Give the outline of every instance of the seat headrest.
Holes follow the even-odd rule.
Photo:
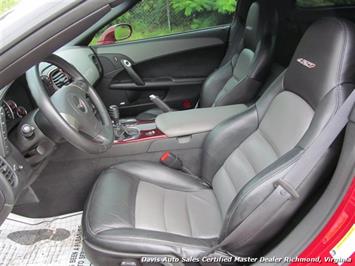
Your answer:
[[[306,32],[300,42],[289,66],[285,74],[284,85],[285,89],[296,93],[309,103],[315,109],[324,96],[333,89],[346,83],[355,84],[355,25],[349,21],[343,19],[331,17],[333,18],[324,18],[314,23]]]
[[[249,8],[245,26],[244,44],[245,48],[251,49],[251,50],[255,51],[260,40],[273,31],[277,23],[276,9],[270,2],[269,0],[258,0],[260,1],[253,2]]]

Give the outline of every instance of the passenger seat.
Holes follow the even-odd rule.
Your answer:
[[[255,98],[268,75],[271,66],[277,27],[277,13],[275,7],[267,0],[258,0],[250,5],[245,22],[243,22],[242,11],[236,17],[231,27],[231,31],[228,49],[220,67],[208,77],[203,86],[201,93],[199,104],[200,108],[230,105],[244,103],[249,103]],[[164,112],[158,108],[154,108],[137,115],[137,120],[153,120],[160,114]],[[243,9],[247,1],[240,1],[238,7],[239,11]]]

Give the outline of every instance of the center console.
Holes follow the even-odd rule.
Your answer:
[[[135,119],[120,119],[119,108],[115,105],[111,105],[108,110],[113,123],[114,132],[115,138],[114,144],[124,144],[132,142],[138,142],[142,141],[162,138],[166,138],[165,134],[160,131],[156,126],[155,121],[139,121]]]
[[[235,104],[237,105],[223,106],[219,107],[203,108],[193,109],[184,111],[172,112],[163,113],[157,117],[156,122],[157,128],[163,132],[167,137],[171,138],[199,134],[211,131],[215,127],[222,122],[233,116],[235,116],[245,111],[248,107],[243,104]]]
[[[123,144],[133,142],[137,142],[154,139],[181,138],[206,133],[210,131],[220,123],[229,118],[244,112],[248,106],[241,104],[225,106],[218,107],[194,109],[183,111],[170,112],[164,113],[158,116],[155,121],[141,121],[134,119],[120,119],[118,106],[109,106],[109,112],[112,119],[115,133],[115,144]]]
[[[130,121],[128,124],[124,121],[121,122],[121,129],[115,128],[115,140],[114,144],[122,144],[149,140],[158,139],[162,139],[167,138],[165,134],[160,130],[156,126],[155,121],[139,121],[135,120],[134,122]]]

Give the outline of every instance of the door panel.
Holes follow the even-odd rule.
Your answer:
[[[186,102],[191,103],[192,108],[197,101],[204,81],[219,65],[224,55],[230,26],[223,26],[210,29],[179,34],[147,40],[104,46],[94,47],[102,67],[103,77],[97,85],[98,92],[107,106],[114,104],[121,105],[121,112],[123,116],[134,116],[147,109],[155,107],[149,100],[149,95],[154,94],[158,95],[173,108],[180,109],[187,108]],[[132,65],[132,71],[125,66],[122,60],[128,60]],[[139,80],[143,80],[144,84],[140,84]]]

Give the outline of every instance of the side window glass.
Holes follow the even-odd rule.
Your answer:
[[[97,33],[89,45],[102,45],[115,43],[125,41],[132,41],[164,36],[196,30],[208,28],[231,23],[236,9],[236,0],[215,0],[217,1],[205,0],[143,0],[123,15],[113,21]]]
[[[353,5],[355,4],[355,0],[297,0],[297,4],[299,7],[306,8],[328,7],[335,6],[342,6]]]

